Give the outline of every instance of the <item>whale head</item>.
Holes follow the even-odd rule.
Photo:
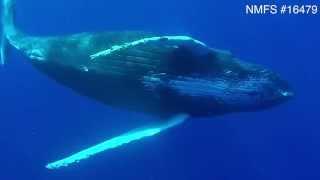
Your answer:
[[[287,81],[283,80],[278,74],[268,69],[261,66],[245,62],[236,58],[229,52],[219,50],[205,47],[196,48],[187,46],[180,46],[171,56],[168,67],[172,70],[166,74],[164,79],[166,88],[162,88],[163,92],[166,96],[166,106],[176,107],[180,107],[179,111],[187,112],[192,115],[199,116],[218,115],[233,112],[237,112],[256,111],[266,109],[283,103],[292,98],[294,94]]]
[[[282,79],[279,74],[273,71],[262,66],[248,63],[242,61],[237,59],[233,59],[234,63],[237,64],[232,70],[223,70],[225,74],[221,76],[223,80],[225,86],[225,90],[229,92],[230,102],[226,97],[226,103],[231,104],[234,102],[234,108],[240,111],[254,111],[268,108],[276,106],[286,102],[291,99],[294,95],[293,91],[289,84],[286,80]],[[215,80],[212,81],[214,85]]]

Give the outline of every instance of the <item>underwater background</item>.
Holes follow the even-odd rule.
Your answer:
[[[58,84],[33,68],[25,57],[15,50],[10,50],[9,63],[0,69],[0,180],[18,180],[22,179],[35,180],[80,180],[125,179],[166,180],[181,179],[224,180],[243,179],[247,180],[320,179],[320,124],[319,120],[320,110],[320,58],[320,15],[245,15],[245,4],[266,3],[266,1],[222,1],[202,0],[198,1],[186,0],[164,0],[160,1],[138,0],[134,1],[122,0],[115,1],[97,0],[57,0],[53,1],[33,0],[16,0],[17,26],[25,32],[35,35],[61,35],[79,32],[119,31],[124,30],[141,30],[173,35],[189,35],[204,42],[213,47],[230,50],[234,55],[247,61],[263,65],[279,73],[284,79],[288,80],[295,91],[295,98],[286,104],[262,112],[248,113],[237,113],[225,116],[203,119],[192,119],[183,125],[165,132],[157,136],[145,139],[93,157],[74,166],[52,171],[45,168],[46,164],[94,144],[150,121],[151,117],[141,114],[111,108],[79,95]],[[303,1],[276,1],[280,4],[303,4]]]

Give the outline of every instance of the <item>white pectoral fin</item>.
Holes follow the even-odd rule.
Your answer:
[[[6,61],[6,55],[7,45],[7,41],[4,35],[2,35],[1,38],[0,54],[0,65],[4,65]]]
[[[176,126],[183,123],[189,116],[185,114],[180,114],[175,116],[167,121],[157,125],[149,127],[141,128],[121,135],[107,140],[101,143],[88,148],[81,151],[63,159],[50,163],[46,166],[46,168],[51,169],[58,169],[62,167],[66,167],[72,164],[77,163],[82,160],[86,159],[101,152],[111,149],[117,148],[128,143],[142,139],[146,137],[150,137],[156,135],[165,130]]]

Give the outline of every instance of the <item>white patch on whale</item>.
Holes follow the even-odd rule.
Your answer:
[[[206,44],[198,40],[192,38],[188,36],[160,36],[156,37],[153,37],[145,38],[138,40],[130,42],[127,42],[123,44],[119,45],[115,45],[110,48],[99,52],[92,55],[90,55],[91,60],[93,60],[99,57],[107,56],[108,55],[121,50],[135,46],[142,44],[145,44],[151,42],[164,40],[177,41],[191,41],[202,46],[206,46]]]

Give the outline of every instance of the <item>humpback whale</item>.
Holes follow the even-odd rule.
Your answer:
[[[99,144],[47,165],[48,169],[55,169],[66,166],[106,150],[119,147],[130,142],[158,134],[164,130],[178,125],[190,117],[212,117],[229,113],[256,111],[272,107],[287,101],[292,97],[293,93],[287,82],[276,73],[261,66],[240,60],[228,51],[212,48],[200,41],[188,36],[178,35],[163,35],[156,33],[132,31],[92,33],[81,33],[72,35],[40,37],[27,35],[17,28],[14,21],[14,0],[2,0],[3,10],[2,14],[3,32],[1,43],[1,65],[6,63],[6,49],[9,44],[16,49],[23,53],[34,67],[59,83],[84,96],[89,97],[110,106],[127,110],[140,112],[159,117],[164,120],[149,127],[141,128],[107,140]]]

